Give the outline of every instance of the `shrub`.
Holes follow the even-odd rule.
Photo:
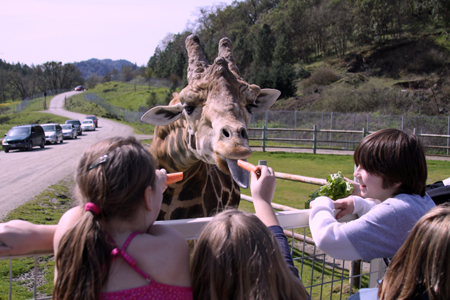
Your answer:
[[[314,85],[328,85],[340,79],[339,75],[336,71],[331,68],[327,67],[320,67],[308,78],[302,81],[303,88],[304,87],[308,87]]]

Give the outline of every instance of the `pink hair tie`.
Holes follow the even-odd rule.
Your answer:
[[[100,214],[100,209],[96,204],[89,202],[85,204],[85,211],[90,211],[96,215]]]

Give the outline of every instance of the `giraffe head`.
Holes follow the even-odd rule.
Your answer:
[[[196,158],[210,164],[215,164],[224,174],[231,174],[234,180],[243,188],[248,188],[249,173],[243,170],[237,166],[237,159],[245,159],[251,156],[252,151],[248,144],[247,125],[252,112],[263,112],[270,108],[281,93],[277,90],[271,89],[262,89],[256,85],[247,83],[240,75],[233,56],[231,41],[227,38],[221,39],[219,43],[219,53],[213,64],[209,64],[203,51],[197,36],[192,35],[186,38],[186,47],[188,54],[189,64],[187,72],[188,85],[180,92],[177,99],[172,100],[169,106],[160,106],[152,108],[142,117],[142,121],[156,125],[167,125],[181,118],[186,121],[186,130],[188,149]]]

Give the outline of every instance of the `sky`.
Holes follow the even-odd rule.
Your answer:
[[[180,33],[197,19],[196,13],[200,7],[209,7],[223,3],[231,4],[234,0],[78,0],[74,1],[62,0],[0,0],[0,59],[9,63],[17,63],[38,65],[50,61],[58,61],[64,64],[87,60],[92,58],[117,60],[124,59],[141,66],[146,64],[160,42],[170,33]]]

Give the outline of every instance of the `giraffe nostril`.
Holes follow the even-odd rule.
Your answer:
[[[247,134],[245,129],[242,129],[241,132],[241,137],[245,139],[247,138]]]
[[[229,132],[225,129],[222,129],[222,134],[227,138],[231,137],[230,136]]]

